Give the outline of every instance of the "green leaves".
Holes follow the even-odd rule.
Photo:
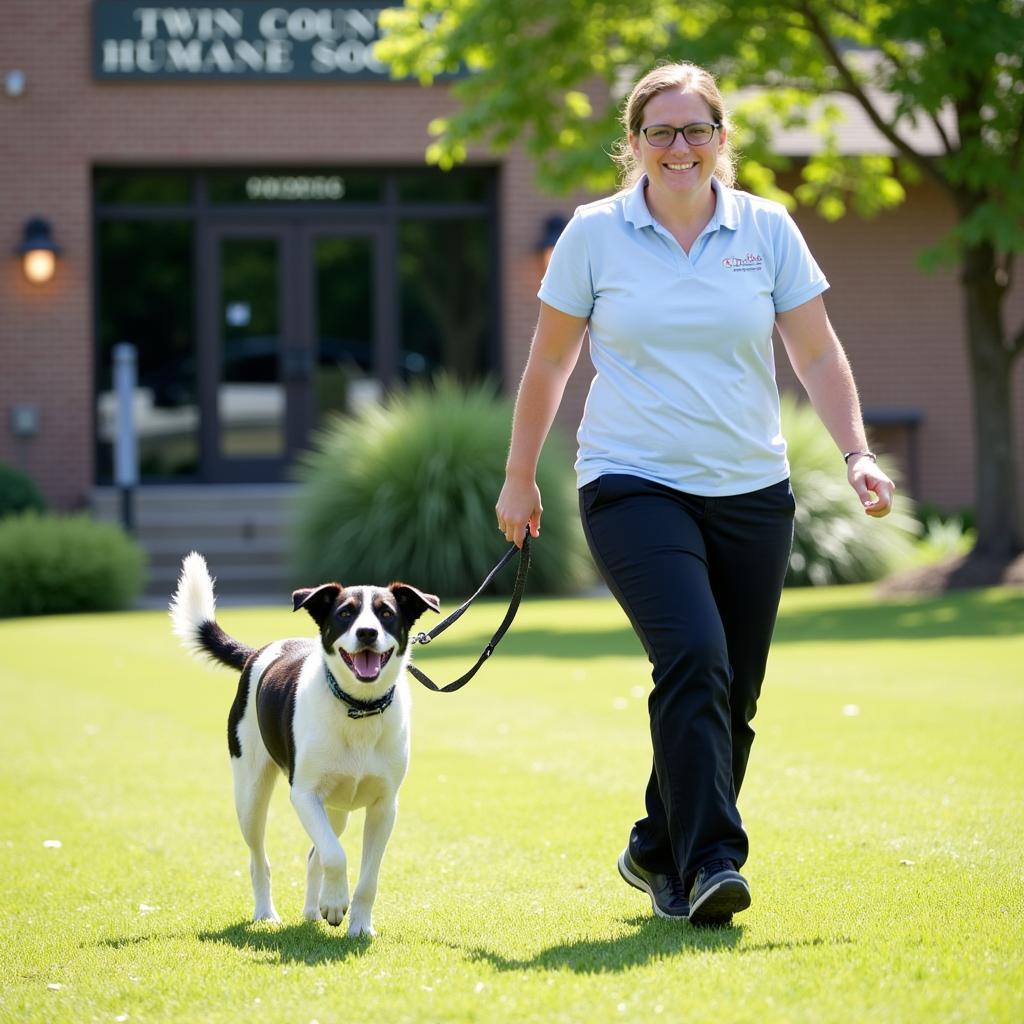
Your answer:
[[[568,0],[407,0],[406,6],[381,14],[386,33],[377,51],[398,76],[414,76],[425,83],[463,69],[451,87],[461,106],[431,127],[437,133],[427,158],[445,168],[465,159],[472,142],[501,150],[520,140],[537,163],[540,185],[554,192],[613,188],[616,174],[607,156],[620,133],[618,109],[634,78],[661,60],[688,59],[714,69],[727,98],[736,97],[737,140],[744,155],[739,174],[745,186],[792,205],[795,198],[832,220],[852,208],[866,217],[902,202],[908,168],[941,184],[952,198],[990,205],[991,214],[973,216],[969,229],[952,240],[957,245],[980,238],[1004,250],[1024,250],[1020,181],[1024,178],[1024,9],[1021,0],[842,0],[769,0],[624,3]],[[877,122],[876,131],[889,137],[880,146],[867,143],[854,155],[837,145],[837,113],[821,107],[822,96],[845,92]],[[801,184],[792,198],[778,188],[775,177],[789,162],[773,147],[780,131],[803,126],[814,129],[820,141],[809,146]]]

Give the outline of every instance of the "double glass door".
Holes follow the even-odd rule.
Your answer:
[[[289,222],[260,224],[210,221],[201,235],[199,262],[200,394],[202,475],[210,480],[283,480],[286,468],[333,412],[353,412],[365,404],[377,402],[396,371],[397,303],[390,293],[394,276],[386,271],[392,259],[385,230],[378,225]]]

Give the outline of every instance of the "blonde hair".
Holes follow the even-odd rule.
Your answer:
[[[646,104],[656,95],[669,89],[679,89],[697,94],[705,101],[715,122],[731,131],[731,125],[722,96],[713,76],[703,68],[688,62],[658,65],[641,78],[630,93],[623,110],[621,120],[625,134],[616,145],[613,158],[620,167],[620,187],[629,189],[644,173],[629,144],[629,136],[640,136]],[[734,153],[731,141],[727,136],[726,144],[720,146],[714,174],[723,185],[732,186],[735,181]]]

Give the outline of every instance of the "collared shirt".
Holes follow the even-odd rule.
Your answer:
[[[715,497],[749,492],[784,480],[790,472],[781,428],[772,339],[775,315],[805,303],[829,286],[783,205],[711,182],[716,196],[715,212],[687,253],[671,233],[652,217],[644,196],[645,176],[631,189],[578,208],[555,247],[538,295],[543,302],[568,314],[589,319],[590,353],[596,370],[578,434],[577,478],[579,487],[606,473],[629,473],[696,495]]]

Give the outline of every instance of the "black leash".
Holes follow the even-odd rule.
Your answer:
[[[425,645],[429,643],[458,619],[489,584],[494,577],[519,551],[520,558],[509,607],[501,624],[472,668],[456,680],[442,687],[437,686],[427,675],[410,663],[409,670],[419,682],[432,691],[446,693],[455,691],[469,682],[485,661],[489,658],[514,619],[524,592],[530,561],[530,534],[527,526],[521,550],[514,543],[484,580],[476,592],[457,609],[428,632],[421,632],[411,638],[411,643]]]

